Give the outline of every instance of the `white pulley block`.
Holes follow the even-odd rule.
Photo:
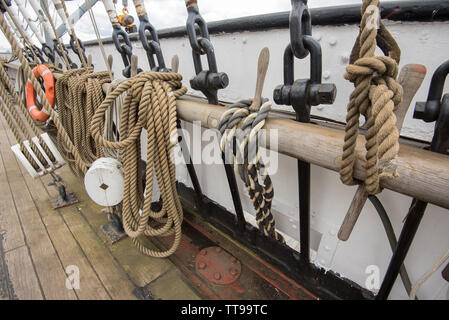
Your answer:
[[[85,188],[90,198],[96,203],[102,206],[113,206],[118,204],[123,200],[124,186],[124,177],[122,164],[118,160],[111,158],[100,158],[93,162],[93,163],[85,175],[84,180]]]

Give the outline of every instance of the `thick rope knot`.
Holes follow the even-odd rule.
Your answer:
[[[359,57],[347,67],[344,77],[355,85],[355,90],[351,93],[347,111],[346,123],[340,178],[344,184],[353,185],[358,183],[353,177],[356,154],[355,148],[359,129],[359,118],[361,114],[365,117],[367,130],[365,135],[366,141],[366,171],[365,188],[369,194],[376,194],[381,192],[380,183],[380,178],[392,178],[396,175],[391,172],[383,172],[378,163],[386,164],[397,156],[399,150],[398,133],[394,111],[402,101],[403,90],[401,85],[397,82],[399,53],[391,54],[398,60],[385,56],[374,56],[378,28],[372,26],[380,19],[378,6],[379,0],[364,0],[362,8],[362,18],[359,37],[354,47],[351,59],[355,58],[357,52]],[[390,47],[396,48],[397,44],[382,24],[382,32],[389,35]]]
[[[181,225],[183,217],[182,207],[176,189],[176,178],[173,148],[177,142],[177,126],[176,99],[186,93],[187,89],[181,84],[182,76],[174,73],[142,72],[136,76],[119,84],[104,100],[96,110],[91,122],[91,132],[97,144],[110,149],[120,149],[121,157],[124,169],[124,195],[122,212],[124,229],[137,247],[144,254],[155,257],[167,257],[176,251],[181,239]],[[105,118],[105,114],[111,106],[121,96],[123,100],[119,131],[120,135],[120,141],[108,141],[103,134],[103,129]],[[174,239],[171,248],[162,252],[149,249],[139,242],[138,237],[142,235],[151,236],[169,236],[174,234]],[[162,210],[153,210],[151,205],[152,199],[154,173],[161,194],[162,202]],[[142,177],[142,161],[140,136],[144,128],[147,132],[146,177]]]
[[[271,109],[271,104],[265,100],[264,103],[257,112],[251,112],[249,107],[251,106],[253,100],[242,100],[230,106],[228,110],[222,114],[218,129],[221,135],[220,147],[225,156],[225,161],[232,161],[236,174],[240,176],[246,187],[256,213],[256,220],[260,230],[264,233],[264,235],[285,243],[284,237],[275,230],[275,219],[271,211],[272,202],[274,195],[273,184],[261,159],[257,141],[260,131],[263,127]],[[259,182],[259,174],[262,182]]]

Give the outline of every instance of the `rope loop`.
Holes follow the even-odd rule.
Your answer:
[[[359,36],[354,46],[351,56],[351,64],[347,66],[344,78],[354,84],[354,90],[351,94],[347,110],[346,124],[340,178],[344,184],[353,185],[358,183],[353,177],[354,166],[357,155],[355,149],[359,128],[359,115],[365,116],[367,129],[366,134],[366,171],[365,188],[369,194],[376,194],[381,192],[380,183],[380,178],[392,178],[397,175],[393,172],[383,172],[378,163],[387,164],[397,156],[399,149],[399,133],[396,127],[396,118],[393,112],[402,103],[403,89],[396,79],[398,75],[399,68],[400,50],[395,41],[380,21],[380,15],[379,0],[364,0],[362,7],[362,17]],[[389,56],[374,56],[378,35],[382,35],[383,42],[379,45],[385,53],[384,48],[392,48]]]
[[[124,169],[124,194],[122,214],[124,229],[138,249],[143,253],[150,256],[162,258],[170,256],[178,248],[181,238],[181,225],[183,217],[182,207],[176,191],[176,178],[173,148],[177,142],[177,126],[176,99],[186,93],[187,89],[181,84],[182,76],[175,73],[143,72],[121,83],[107,95],[92,117],[91,126],[92,135],[97,144],[109,149],[119,149]],[[122,97],[119,134],[120,138],[118,142],[108,141],[103,135],[105,114],[118,97]],[[137,238],[142,235],[151,236],[167,236],[174,235],[172,246],[167,251],[158,251],[145,247]],[[140,137],[144,128],[147,133],[146,171],[143,177],[142,157]],[[160,191],[162,202],[161,210],[156,210],[152,207],[154,183],[156,183]]]
[[[222,115],[218,129],[221,135],[220,147],[225,156],[225,161],[232,161],[236,174],[240,176],[246,187],[256,213],[256,220],[260,230],[268,237],[275,239],[282,243],[286,243],[284,237],[275,230],[275,219],[271,211],[271,207],[274,194],[273,184],[264,164],[261,159],[257,141],[260,131],[263,127],[271,109],[271,103],[264,99],[263,104],[259,110],[255,112],[250,111],[252,99],[240,101],[230,106]],[[261,182],[258,181],[260,176]]]

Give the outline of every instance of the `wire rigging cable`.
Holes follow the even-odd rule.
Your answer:
[[[136,76],[122,83],[108,95],[96,111],[92,121],[91,128],[92,134],[98,144],[111,149],[120,149],[124,170],[123,226],[126,232],[140,251],[147,255],[160,258],[167,257],[176,251],[181,239],[181,226],[183,215],[181,204],[176,191],[176,179],[173,148],[178,141],[176,103],[176,99],[187,92],[187,88],[182,86],[180,74],[170,73],[142,72]],[[120,129],[120,142],[109,141],[103,138],[103,129],[106,111],[117,98],[126,92],[123,102]],[[172,245],[168,250],[162,252],[153,250],[144,246],[138,239],[139,235],[154,236],[168,236],[174,234],[174,239]],[[154,174],[162,197],[162,209],[158,211],[153,211],[151,206]],[[141,133],[144,128],[147,132],[147,147],[145,180],[142,176],[142,168],[140,144]]]

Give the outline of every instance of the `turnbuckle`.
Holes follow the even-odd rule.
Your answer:
[[[190,84],[193,89],[201,91],[207,98],[210,104],[218,104],[218,98],[217,93],[219,89],[223,89],[227,87],[229,83],[229,79],[226,73],[218,71],[215,55],[214,48],[210,40],[207,24],[199,13],[199,9],[195,1],[187,1],[186,4],[188,13],[188,17],[186,26],[191,46],[196,76],[190,80]],[[209,68],[208,70],[203,70],[201,59],[201,55],[206,55]],[[196,33],[195,25],[198,25],[200,32],[200,37],[199,39]]]
[[[131,78],[131,66],[132,46],[129,38],[126,32],[118,25],[113,25],[113,31],[112,38],[115,46],[117,50],[121,55],[125,67],[122,72],[123,76],[127,78]],[[119,37],[120,35],[126,43],[122,45],[120,42]],[[137,71],[139,73],[143,71],[139,67]]]

